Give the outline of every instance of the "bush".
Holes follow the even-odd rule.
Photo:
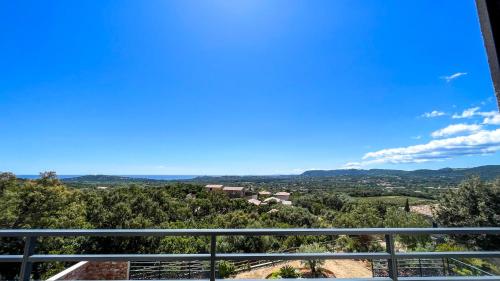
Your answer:
[[[312,276],[315,277],[319,277],[321,274],[321,270],[322,270],[321,266],[325,263],[325,260],[319,259],[310,259],[312,260],[307,260],[301,261],[302,264],[310,270]],[[326,247],[323,246],[317,243],[307,245],[303,245],[299,248],[299,252],[304,253],[323,253],[327,251]]]
[[[219,264],[219,272],[220,278],[226,278],[234,274],[235,274],[235,268],[233,263],[226,261],[220,261]]]
[[[300,277],[300,273],[293,267],[289,265],[288,265],[281,267],[279,271],[279,275],[283,278],[298,278]]]

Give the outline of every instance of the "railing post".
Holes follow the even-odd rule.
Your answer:
[[[23,256],[21,267],[19,280],[22,281],[29,281],[30,279],[31,274],[32,270],[32,262],[29,261],[29,257],[33,254],[36,242],[37,237],[33,237],[30,236],[26,237],[25,242]]]
[[[216,234],[212,233],[211,235],[210,250],[210,281],[215,281],[216,277],[215,265],[216,261]]]
[[[394,238],[393,234],[387,234],[385,235],[386,245],[386,250],[390,255],[391,256],[388,260],[389,277],[394,281],[398,281],[398,271],[397,260],[395,256],[395,253]]]

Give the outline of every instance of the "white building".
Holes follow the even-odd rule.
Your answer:
[[[205,188],[209,191],[222,191],[223,187],[223,185],[213,184],[208,184],[210,185],[206,185]]]
[[[281,200],[283,200],[288,201],[290,196],[290,193],[286,192],[279,192],[273,195],[275,196],[275,197]]]
[[[244,195],[244,187],[223,187],[223,189],[222,189],[228,196],[233,198],[238,197],[243,197]]]

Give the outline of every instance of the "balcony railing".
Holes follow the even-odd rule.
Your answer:
[[[210,265],[210,281],[216,281],[216,262],[223,260],[235,261],[248,260],[281,260],[354,259],[387,259],[389,278],[374,278],[352,279],[348,280],[411,281],[464,280],[485,281],[500,280],[500,276],[473,276],[458,277],[454,276],[418,277],[398,277],[398,259],[455,258],[500,258],[500,251],[471,251],[449,252],[397,252],[394,245],[396,235],[500,235],[500,227],[488,227],[486,228],[360,228],[338,229],[334,228],[326,229],[126,229],[101,230],[103,229],[81,230],[20,229],[0,230],[0,237],[12,237],[25,238],[23,255],[0,255],[0,262],[21,262],[20,276],[19,280],[28,281],[31,275],[32,264],[38,262],[63,262],[98,261],[208,261]],[[36,254],[34,250],[38,237],[78,237],[76,236],[109,237],[130,237],[147,236],[154,237],[177,236],[205,236],[210,237],[210,250],[208,254],[85,254],[63,255]],[[313,236],[324,235],[385,235],[386,247],[385,252],[329,253],[216,253],[217,237],[224,236],[298,236],[309,235]]]

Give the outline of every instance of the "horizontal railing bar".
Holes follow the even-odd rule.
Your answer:
[[[82,261],[180,261],[201,260],[206,261],[210,260],[210,254],[87,254],[85,255],[33,255],[29,257],[29,261],[34,262],[47,262],[62,261],[66,262],[73,261],[71,262]]]
[[[427,258],[491,258],[500,257],[500,251],[475,251],[465,252],[461,251],[459,252],[414,252],[396,253],[396,257],[399,259]]]
[[[387,277],[374,277],[372,278],[334,278],[334,280],[343,281],[391,281],[391,279]],[[332,281],[332,278],[300,278],[301,281]],[[263,281],[263,279],[215,279],[218,281]],[[148,279],[148,281],[186,281],[186,279],[161,279],[157,280],[153,279]],[[190,280],[203,281],[210,281],[207,279],[192,279]],[[91,281],[89,280],[72,280],[75,281]],[[116,281],[130,281],[128,280],[113,280]]]
[[[298,280],[303,281],[333,281],[331,280],[340,281],[391,281],[392,279],[388,277],[374,277],[370,278],[301,278]],[[216,280],[231,281],[261,281],[264,279],[218,279]]]
[[[387,277],[374,277],[372,278],[335,278],[336,281],[387,281],[391,281],[391,279]],[[332,281],[332,278],[300,278],[301,281]],[[216,281],[263,281],[263,279],[216,279]],[[186,279],[148,279],[148,281],[186,281]],[[203,281],[209,281],[209,279],[192,279],[190,280]],[[92,281],[90,280],[72,280],[75,281]],[[131,281],[129,280],[113,280],[116,281]]]
[[[500,227],[468,227],[464,228],[345,228],[311,229],[303,228],[281,229],[14,229],[4,229],[0,230],[0,237],[18,237],[41,236],[208,236],[214,234],[220,236],[242,235],[249,236],[275,235],[279,236],[302,235],[362,235],[391,234],[395,235],[402,234],[410,235],[427,234],[454,234],[458,235],[471,234],[500,234]]]
[[[500,280],[500,276],[439,276],[437,277],[398,277],[398,280],[405,281],[498,281]]]
[[[5,262],[21,262],[23,257],[22,255],[0,255],[0,263]]]
[[[235,261],[242,260],[299,260],[322,259],[386,259],[390,257],[390,255],[386,253],[233,253],[229,254],[217,254],[216,257],[217,260],[231,260]]]
[[[86,254],[84,255],[34,255],[30,256],[29,261],[34,262],[64,261],[210,261],[210,254]],[[391,258],[389,254],[381,252],[373,253],[244,253],[216,254],[216,260],[230,260],[234,261],[249,260],[290,260],[313,259],[386,259]],[[396,253],[396,259],[433,258],[491,258],[500,257],[500,251],[478,251],[474,252],[416,252]],[[22,261],[22,255],[0,255],[0,263],[5,262],[18,262]]]

